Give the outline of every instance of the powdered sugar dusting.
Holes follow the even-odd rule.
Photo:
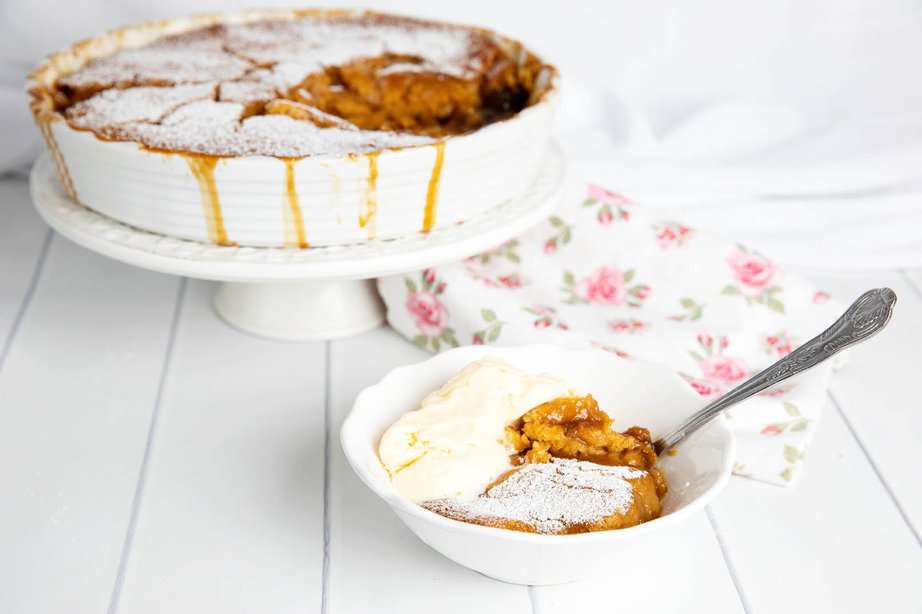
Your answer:
[[[249,73],[241,79],[223,82],[219,85],[218,100],[229,102],[240,102],[245,103],[270,100],[279,96],[278,89],[273,81],[273,76],[269,70],[257,69]]]
[[[130,122],[158,122],[175,109],[189,102],[214,97],[215,84],[203,84],[171,87],[139,87],[127,89],[112,89],[103,91],[88,100],[78,103],[67,110],[67,115],[73,125],[83,128],[98,129]]]
[[[555,458],[548,463],[523,465],[503,481],[473,500],[443,499],[423,503],[424,507],[440,514],[467,519],[518,521],[533,526],[538,533],[554,534],[574,525],[594,523],[609,515],[626,512],[633,503],[633,488],[628,480],[645,477],[646,471],[620,466],[605,466],[583,461]]]
[[[457,27],[412,22],[412,27],[398,20],[382,22],[352,19],[336,19],[308,17],[297,20],[269,21],[227,27],[225,48],[239,57],[243,57],[263,66],[280,63],[298,67],[292,73],[299,76],[291,85],[297,83],[304,75],[321,70],[324,66],[342,64],[358,58],[373,57],[388,53],[419,57],[431,71],[462,77],[477,69],[475,56],[471,54],[473,34],[468,30]]]
[[[223,126],[234,125],[240,120],[243,110],[243,104],[232,102],[216,102],[212,100],[201,100],[189,103],[178,108],[164,118],[160,123],[163,127],[176,126],[182,126],[186,130],[190,129],[189,124],[208,126]]]
[[[268,146],[271,150],[286,152],[278,155],[286,156],[323,155],[344,155],[350,153],[363,153],[385,148],[431,143],[435,140],[428,137],[377,131],[354,130],[334,127],[328,128],[320,128],[309,122],[295,120],[285,116],[267,115],[248,118],[243,123],[240,133],[249,147],[261,149]]]
[[[122,50],[110,56],[95,60],[80,70],[59,79],[58,84],[78,90],[89,87],[97,89],[118,86],[186,84],[237,79],[245,75],[252,67],[250,63],[224,51],[221,37],[223,29],[211,28],[178,36],[168,37],[144,47]]]
[[[284,115],[258,115],[239,120],[244,106],[240,104],[206,100],[182,106],[158,124],[140,123],[119,127],[119,136],[124,139],[137,140],[154,149],[177,150],[226,156],[265,155],[266,151],[280,157],[323,156],[339,156],[351,153],[363,153],[385,148],[428,143],[434,140],[428,137],[373,131],[362,131],[347,127],[321,128],[308,121],[299,121]]]
[[[138,141],[153,148],[226,156],[249,155],[302,156],[340,155],[433,142],[429,137],[356,129],[346,122],[318,113],[306,113],[304,118],[258,115],[240,120],[247,105],[268,103],[324,67],[388,53],[410,56],[414,60],[387,71],[427,71],[459,77],[475,74],[481,63],[478,51],[485,35],[462,27],[375,16],[330,17],[306,16],[297,18],[212,26],[161,39],[143,47],[123,50],[94,61],[79,70],[58,80],[58,85],[75,92],[79,101],[64,111],[73,126],[94,131],[109,138]]]
[[[325,128],[334,127],[356,132],[359,128],[350,122],[342,118],[322,111],[316,108],[300,102],[288,100],[275,100],[266,105],[267,114],[287,115],[295,119],[308,119],[317,126]]]

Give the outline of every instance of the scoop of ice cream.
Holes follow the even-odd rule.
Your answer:
[[[451,379],[440,389],[430,394],[423,400],[419,409],[406,413],[384,433],[379,446],[379,458],[389,473],[396,488],[401,494],[415,502],[447,497],[468,498],[479,496],[490,483],[512,467],[504,431],[506,426],[536,405],[554,398],[575,394],[564,382],[551,376],[529,374],[498,359],[488,358],[470,364]]]

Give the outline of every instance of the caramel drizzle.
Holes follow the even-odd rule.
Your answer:
[[[422,226],[422,232],[428,233],[434,225],[436,220],[436,209],[439,183],[444,159],[445,141],[441,141],[435,144],[436,153],[435,160],[429,181],[428,186]]]
[[[375,225],[378,204],[377,189],[378,167],[378,157],[380,152],[376,152],[367,153],[366,157],[368,161],[368,174],[365,193],[366,209],[365,214],[359,216],[359,223],[360,227],[368,226],[369,232],[369,238],[374,238],[376,228]]]
[[[201,195],[204,214],[209,240],[213,243],[224,246],[231,246],[236,244],[228,240],[214,175],[214,171],[217,165],[218,157],[200,154],[181,154],[186,161],[199,186]]]
[[[286,173],[285,181],[287,206],[284,210],[284,236],[286,245],[290,247],[297,247],[303,249],[309,247],[306,237],[304,221],[295,184],[295,172],[294,165],[296,159],[283,157]]]

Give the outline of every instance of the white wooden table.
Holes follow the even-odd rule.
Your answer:
[[[274,343],[242,334],[221,323],[211,308],[212,285],[138,270],[90,253],[49,232],[30,207],[24,180],[0,180],[0,614],[372,612],[495,612],[504,614],[590,611],[707,612],[922,612],[922,473],[920,469],[922,349],[922,270],[852,275],[808,274],[823,288],[847,300],[870,286],[889,285],[901,298],[889,331],[854,352],[850,364],[836,376],[818,435],[808,452],[808,475],[791,491],[736,478],[713,506],[689,523],[670,558],[639,561],[636,575],[610,578],[603,586],[521,587],[496,582],[458,566],[424,546],[351,474],[338,445],[338,428],[356,393],[393,367],[422,359],[425,354],[385,328],[345,341],[308,344]]]

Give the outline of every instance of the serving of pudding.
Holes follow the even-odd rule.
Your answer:
[[[306,10],[256,10],[144,24],[100,35],[51,56],[29,78],[31,106],[68,194],[81,204],[130,225],[157,233],[222,245],[309,247],[406,236],[461,222],[522,193],[533,180],[549,146],[550,107],[555,89],[556,71],[516,41],[484,29],[369,12]]]
[[[640,425],[656,436],[701,407],[700,395],[670,368],[597,350],[541,345],[510,347],[479,345],[452,349],[417,363],[396,368],[360,392],[342,426],[340,440],[348,464],[373,496],[361,503],[372,513],[383,503],[423,542],[452,561],[492,578],[523,585],[551,585],[604,575],[605,580],[645,573],[639,563],[674,555],[674,533],[711,503],[731,477],[736,444],[725,419],[717,418],[684,442],[678,454],[654,459],[647,450],[649,435],[629,425]],[[595,412],[586,394],[590,393],[607,416]],[[617,419],[618,431],[611,427],[610,417]]]
[[[551,458],[548,462],[524,465],[510,471],[488,487],[482,494],[472,500],[454,499],[440,499],[422,502],[423,507],[446,517],[470,523],[533,533],[552,534],[567,534],[626,528],[657,518],[661,512],[662,485],[651,473],[622,466],[606,466],[584,461]]]
[[[556,377],[528,373],[497,359],[487,358],[469,364],[441,388],[424,398],[419,409],[405,413],[384,432],[378,449],[380,459],[399,493],[434,513],[464,522],[527,532],[547,534],[568,534],[630,527],[659,517],[667,490],[666,479],[657,467],[649,430],[635,426],[620,434],[592,396],[581,396]]]

